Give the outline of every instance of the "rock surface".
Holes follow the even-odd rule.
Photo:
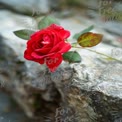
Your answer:
[[[33,62],[27,61],[23,58],[23,54],[25,47],[25,41],[18,38],[13,35],[12,32],[17,29],[23,28],[24,24],[21,24],[21,21],[27,18],[30,22],[31,18],[24,16],[19,16],[7,11],[2,11],[0,14],[5,16],[1,19],[4,26],[1,27],[0,46],[0,81],[2,89],[9,91],[13,97],[25,112],[27,116],[34,119],[33,121],[41,122],[48,121],[52,122],[56,121],[77,122],[122,122],[122,65],[121,61],[108,61],[105,56],[102,56],[88,50],[77,50],[82,57],[82,62],[78,64],[73,64],[69,65],[64,62],[62,64],[55,73],[49,72],[47,68],[38,64]],[[98,32],[104,34],[105,38],[102,42],[106,42],[106,38],[111,38],[111,44],[102,43],[92,48],[92,49],[114,57],[120,60],[122,59],[122,50],[120,46],[120,42],[115,43],[116,46],[113,46],[113,42],[115,37],[107,33],[103,30],[96,26],[93,32]],[[59,19],[62,26],[71,31],[72,34],[80,31],[85,28],[89,25],[95,24],[94,22],[82,17],[82,20],[79,16],[75,16],[64,19]],[[13,16],[10,19],[8,15]],[[24,25],[28,28],[27,24]],[[9,19],[9,23],[7,23]]]
[[[48,0],[8,0],[10,1],[6,0],[0,0],[1,6],[2,8],[11,10],[21,13],[19,12],[27,14],[31,13],[29,14],[31,15],[36,14],[40,14],[49,12],[50,10],[50,5],[48,4]]]
[[[34,121],[28,118],[27,119],[27,115],[26,117],[25,115],[21,109],[19,108],[17,104],[15,104],[15,100],[14,102],[11,97],[0,90],[0,122],[29,122],[27,121],[32,122]]]

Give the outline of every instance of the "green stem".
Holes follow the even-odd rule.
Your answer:
[[[85,49],[92,52],[102,55],[113,60],[115,60],[122,63],[122,61],[118,59],[112,57],[102,53],[89,49],[83,48],[84,49]],[[83,47],[79,47],[71,46],[74,48],[81,48]]]

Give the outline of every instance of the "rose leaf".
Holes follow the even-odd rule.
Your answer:
[[[34,33],[34,31],[26,29],[22,29],[24,30],[20,30],[14,31],[14,34],[18,37],[25,40],[29,40],[30,36]]]
[[[81,57],[78,52],[74,51],[70,51],[68,52],[63,54],[63,58],[64,60],[69,62],[70,63],[77,63],[81,62]]]
[[[47,27],[52,24],[58,24],[59,26],[59,22],[54,18],[50,16],[45,16],[45,17],[41,19],[41,20],[38,24],[38,29],[42,29]]]
[[[92,30],[94,27],[92,24],[91,26],[78,33],[77,33],[72,37],[77,40],[81,34],[83,34]]]
[[[94,33],[90,32],[89,32],[82,34],[78,39],[77,41],[80,46],[85,47],[91,47],[95,46],[101,42],[103,37],[103,35],[101,34]]]

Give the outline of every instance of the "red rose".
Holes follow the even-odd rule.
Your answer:
[[[24,53],[24,58],[28,59],[26,60],[31,60],[39,63],[42,64],[46,63],[46,64],[48,67],[52,72],[56,70],[56,69],[61,63],[63,59],[62,56],[62,54],[66,53],[71,47],[72,46],[68,43],[64,41],[70,36],[70,32],[66,30],[65,31],[63,27],[53,24],[48,27],[39,31],[35,32],[32,36],[31,34],[30,40],[28,40],[27,44],[27,48]]]

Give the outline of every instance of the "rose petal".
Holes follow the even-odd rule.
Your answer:
[[[56,46],[52,48],[49,52],[50,53],[56,52],[63,53],[67,52],[71,47],[71,45],[70,44],[63,41],[61,42],[60,42],[56,45],[54,45]]]
[[[35,52],[43,54],[48,54],[48,52],[52,49],[50,48],[44,48],[40,49],[36,49]]]
[[[24,58],[28,60],[32,60],[41,64],[44,64],[44,59],[39,60],[41,59],[34,59],[31,55],[31,54],[27,49],[24,53]]]
[[[53,72],[54,72],[61,63],[63,59],[61,54],[59,53],[58,53],[54,55],[48,58],[47,57],[46,64],[52,73]]]
[[[63,36],[63,39],[67,39],[70,35],[70,32],[66,30],[62,30],[60,31],[59,32],[59,36],[60,34],[62,38]]]
[[[51,26],[47,28],[49,29],[56,30],[56,32],[60,33],[57,35],[59,35],[64,39],[68,38],[70,36],[70,32],[67,30],[66,30],[62,27],[58,25],[54,24],[51,24],[53,25],[49,25]]]
[[[37,60],[39,59],[34,59],[34,61],[40,63],[40,64],[44,64],[44,59],[41,59]]]
[[[52,55],[54,55],[54,53],[52,53],[45,55],[40,55],[36,52],[32,52],[31,56],[36,59],[40,59],[51,56]]]
[[[47,26],[47,29],[58,30],[60,30],[64,28],[60,26],[55,24],[51,24],[48,28]]]
[[[27,50],[25,50],[24,54],[24,58],[28,60],[33,60],[33,57],[31,55],[31,51]]]
[[[63,41],[62,41],[58,43],[48,52],[50,53],[59,51],[59,47],[61,46],[61,48],[64,43]]]
[[[66,43],[62,46],[64,47],[60,49],[61,50],[57,52],[61,53],[64,53],[71,49],[71,45],[68,43]],[[60,45],[60,47],[61,47],[61,46]]]

